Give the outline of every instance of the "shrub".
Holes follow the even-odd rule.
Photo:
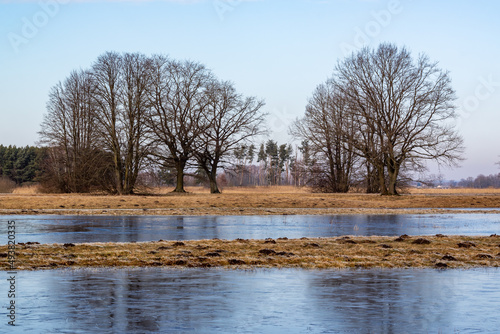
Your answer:
[[[7,177],[4,176],[0,177],[0,193],[12,193],[16,185],[14,181],[11,180]]]

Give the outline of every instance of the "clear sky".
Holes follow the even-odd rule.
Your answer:
[[[389,42],[409,48],[414,54],[425,53],[442,68],[450,71],[460,113],[458,124],[467,148],[462,168],[441,171],[447,178],[456,179],[500,172],[494,163],[500,159],[500,36],[500,1],[420,0],[261,0],[141,1],[137,0],[81,1],[58,0],[16,1],[0,1],[0,144],[22,146],[36,143],[50,88],[75,69],[88,68],[97,57],[106,51],[119,51],[166,54],[174,58],[196,60],[211,68],[219,78],[232,81],[241,93],[265,99],[271,138],[283,143],[292,141],[287,130],[291,121],[303,115],[307,100],[317,85],[329,77],[338,60],[364,45],[375,47],[381,42]]]

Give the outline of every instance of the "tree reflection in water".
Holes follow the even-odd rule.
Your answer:
[[[343,333],[347,332],[368,333],[434,332],[483,332],[500,329],[500,318],[496,315],[500,305],[500,288],[497,283],[500,270],[493,268],[485,270],[319,270],[275,269],[250,271],[210,269],[102,269],[92,269],[19,272],[18,278],[20,295],[17,300],[19,325],[15,329],[23,333],[55,333],[60,332],[83,333],[236,333]]]
[[[395,236],[403,234],[413,235],[446,234],[473,235],[488,235],[498,232],[499,214],[472,214],[422,215],[342,215],[276,216],[3,216],[5,220],[16,219],[16,241],[21,242],[36,241],[42,243],[123,242],[169,240],[193,240],[219,238],[224,239],[242,238],[247,239],[319,237],[333,237],[345,235],[372,235]],[[0,224],[0,234],[6,234],[6,224]]]

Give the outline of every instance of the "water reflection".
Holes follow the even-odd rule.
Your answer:
[[[454,282],[443,279],[446,273],[434,272],[423,275],[419,272],[403,272],[399,271],[397,275],[390,271],[367,271],[363,272],[345,272],[327,276],[314,277],[309,281],[312,298],[317,301],[316,306],[319,314],[326,315],[328,319],[333,318],[341,325],[342,330],[353,331],[360,329],[364,332],[389,333],[398,333],[404,328],[413,332],[428,332],[431,328],[444,330],[452,328],[454,324],[454,315],[464,310],[457,310],[452,302],[455,298],[453,291]]]
[[[500,215],[496,214],[472,214],[420,215],[339,215],[269,216],[0,216],[0,221],[16,220],[16,238],[17,242],[37,241],[43,243],[88,242],[119,242],[163,240],[192,240],[218,238],[223,239],[250,238],[256,239],[286,237],[290,238],[311,237],[330,237],[342,235],[382,235],[391,236],[404,234],[413,235],[447,234],[478,235],[500,234]],[[7,224],[0,224],[0,234],[6,234]]]
[[[18,326],[7,329],[13,333],[265,333],[329,333],[474,332],[496,331],[500,326],[500,317],[496,316],[500,305],[499,269],[475,270],[374,270],[334,271],[276,270],[235,271],[194,269],[182,270],[155,268],[151,269],[97,269],[20,272],[18,276]],[[3,322],[1,331],[7,328]],[[3,281],[0,288],[6,288]]]

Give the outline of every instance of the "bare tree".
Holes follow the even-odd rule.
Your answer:
[[[431,63],[426,55],[419,55],[417,59],[413,59],[409,51],[391,44],[382,44],[375,50],[365,48],[341,62],[337,65],[334,75],[337,88],[350,103],[351,114],[359,129],[358,136],[351,141],[354,146],[378,172],[381,194],[397,195],[398,175],[402,168],[421,168],[424,160],[431,160],[454,166],[461,158],[463,140],[451,124],[455,116],[454,93],[448,73],[438,68],[437,63]]]
[[[150,92],[150,100],[152,104],[152,108],[148,123],[157,145],[155,155],[165,166],[174,166],[177,172],[177,176],[175,192],[184,192],[184,172],[189,159],[193,157],[201,144],[200,137],[209,127],[210,123],[206,116],[206,110],[208,102],[206,91],[208,83],[212,80],[212,74],[201,64],[190,61],[179,62],[163,56],[155,56],[153,60],[152,81],[152,88]]]
[[[87,71],[74,71],[63,83],[59,83],[51,89],[47,106],[47,113],[44,117],[39,134],[41,138],[40,143],[49,146],[48,157],[44,164],[46,175],[43,181],[46,187],[54,190],[66,192],[86,192],[95,187],[108,187],[105,180],[108,176],[109,166],[106,162],[106,156],[99,146],[98,134],[96,130],[97,121],[94,112],[95,105],[93,99],[95,91],[95,84],[91,73]]]
[[[310,148],[325,167],[318,171],[322,174],[315,173],[313,185],[322,191],[335,192],[347,192],[350,186],[352,171],[356,158],[351,139],[354,133],[355,126],[349,112],[348,104],[344,97],[336,88],[335,84],[330,80],[325,84],[319,85],[314,92],[307,105],[304,118],[296,120],[290,129],[291,134],[305,141],[310,144]]]
[[[148,152],[148,139],[145,135],[145,118],[149,108],[149,100],[147,94],[149,87],[149,65],[151,61],[141,54],[120,54],[113,52],[107,52],[99,57],[92,67],[92,72],[96,86],[96,90],[93,96],[96,104],[95,114],[99,122],[100,137],[103,143],[103,148],[111,152],[113,157],[116,193],[121,194],[129,194],[133,193],[139,170]]]
[[[146,118],[151,107],[148,96],[148,92],[151,87],[150,80],[151,60],[141,54],[135,53],[133,54],[127,53],[123,55],[123,67],[122,72],[123,86],[120,99],[123,106],[121,118],[123,125],[122,143],[123,147],[123,193],[129,193],[133,192],[139,172],[143,166],[144,162],[150,151],[151,139],[148,135],[146,125]]]
[[[259,110],[264,106],[264,101],[259,101],[254,97],[249,97],[245,98],[237,92],[231,83],[225,82],[212,81],[206,92],[208,103],[206,107],[206,115],[209,126],[205,131],[200,134],[200,141],[199,148],[196,152],[196,157],[199,164],[203,169],[207,175],[210,182],[210,187],[211,193],[220,193],[217,183],[217,171],[225,156],[231,152],[239,145],[246,142],[251,138],[257,135],[265,133],[263,124],[265,115]]]
[[[112,152],[114,167],[114,175],[116,191],[120,194],[124,193],[123,171],[122,148],[120,137],[122,129],[120,106],[120,97],[122,86],[121,74],[122,72],[122,58],[117,52],[108,52],[98,57],[92,68],[92,72],[96,85],[96,90],[93,97],[96,103],[96,107],[95,114],[99,122],[100,137],[105,147]]]

